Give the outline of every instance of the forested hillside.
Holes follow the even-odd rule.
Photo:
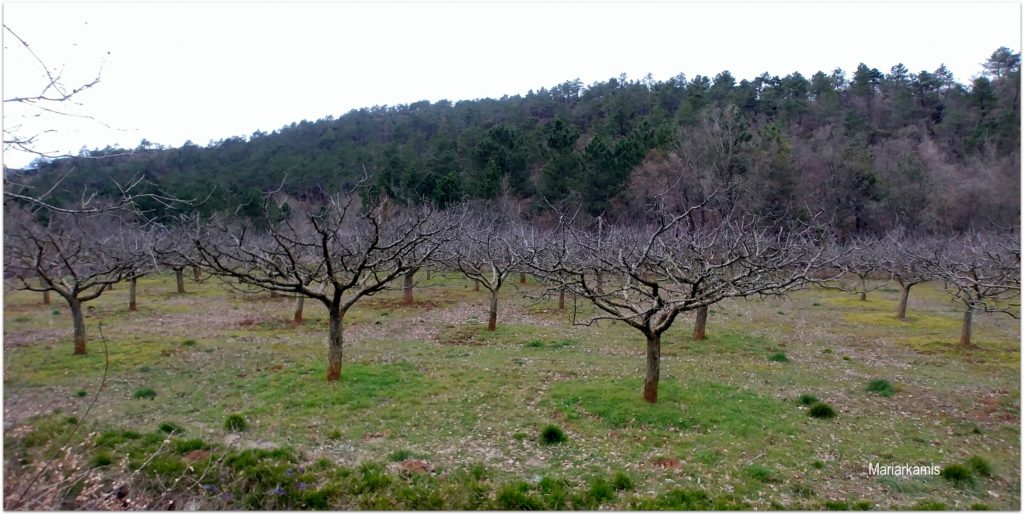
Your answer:
[[[1019,216],[1020,174],[1020,54],[1001,47],[985,60],[971,84],[958,84],[945,68],[914,73],[899,63],[886,73],[862,64],[849,74],[842,70],[738,80],[726,71],[712,77],[679,75],[663,82],[621,77],[584,86],[579,80],[499,99],[427,102],[357,109],[341,116],[295,123],[272,132],[177,148],[159,148],[144,141],[133,151],[114,148],[84,152],[78,157],[38,163],[28,173],[34,195],[45,191],[66,175],[51,198],[62,202],[79,199],[84,188],[108,194],[133,177],[145,177],[149,188],[181,198],[207,198],[200,209],[259,215],[262,193],[279,188],[293,202],[313,201],[339,189],[351,188],[367,173],[373,186],[364,194],[445,204],[463,198],[485,199],[508,195],[528,201],[537,214],[551,202],[568,198],[579,202],[589,214],[621,214],[643,208],[651,196],[674,184],[681,200],[691,202],[729,184],[726,199],[742,209],[770,216],[794,216],[824,210],[834,215],[836,229],[843,234],[883,231],[897,224],[930,231],[1015,224]]]

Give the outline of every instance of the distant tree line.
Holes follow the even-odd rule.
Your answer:
[[[1020,173],[1020,54],[1001,47],[984,62],[982,72],[968,84],[958,84],[946,68],[913,73],[899,63],[886,73],[862,64],[849,74],[840,69],[805,77],[799,73],[738,80],[725,70],[714,77],[679,75],[667,80],[614,78],[586,86],[577,80],[519,95],[490,99],[369,107],[337,117],[294,123],[273,132],[167,149],[143,140],[131,153],[119,148],[84,150],[77,157],[37,161],[29,171],[4,171],[31,195],[49,191],[52,204],[75,203],[86,191],[117,198],[117,184],[136,184],[137,190],[182,199],[199,199],[202,213],[228,212],[259,222],[264,194],[274,190],[294,200],[280,205],[282,219],[294,203],[327,201],[335,192],[351,191],[365,174],[374,178],[364,197],[387,197],[402,203],[427,201],[440,208],[462,200],[519,199],[527,208],[527,216],[544,216],[553,204],[570,199],[590,215],[628,215],[649,205],[653,196],[671,187],[681,191],[685,202],[696,202],[713,192],[728,190],[728,201],[738,211],[766,217],[804,217],[823,210],[833,215],[833,230],[843,238],[864,234],[882,234],[899,225],[913,232],[963,231],[971,227],[1010,226],[1019,218]],[[139,208],[158,216],[170,208],[155,195],[140,198]]]

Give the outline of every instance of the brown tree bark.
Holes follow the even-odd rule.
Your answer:
[[[43,305],[50,305],[51,303],[50,291],[48,290],[42,292],[43,296],[43,302],[42,300]]]
[[[660,376],[660,334],[651,333],[647,335],[647,348],[646,373],[643,391],[643,397],[645,402],[652,403],[657,403],[658,387]]]
[[[411,269],[404,274],[403,289],[403,297],[402,304],[413,304],[414,302],[413,290],[414,286],[414,276],[417,271],[416,269]]]
[[[340,377],[343,355],[343,319],[344,313],[339,308],[333,307],[329,309],[329,349],[327,378],[328,382],[338,381]]]
[[[295,307],[293,317],[293,322],[297,325],[302,324],[303,320],[304,296],[298,295],[296,299]]]
[[[82,355],[86,354],[86,331],[81,302],[72,299],[69,303],[74,327],[74,355]]]
[[[496,323],[498,304],[498,294],[497,290],[491,292],[490,307],[489,311],[488,324],[487,331],[496,331]]]
[[[198,266],[193,266],[192,269],[194,282],[200,282],[201,279],[200,270]]]
[[[526,274],[525,272],[520,272],[519,279],[519,283],[522,284],[526,284],[527,281]]]
[[[867,292],[866,281],[864,276],[860,276],[860,290],[859,301],[867,301]]]
[[[480,290],[480,282],[475,280],[473,281],[474,285],[473,291],[475,292],[479,292]]]
[[[696,311],[696,316],[693,336],[692,337],[693,340],[698,341],[705,339],[707,318],[709,309],[708,306],[703,306]]]
[[[901,285],[901,296],[900,301],[898,305],[897,312],[897,318],[901,320],[906,320],[906,313],[910,291],[912,285],[907,285]]]
[[[184,277],[184,273],[182,268],[178,268],[180,269],[175,269],[176,280],[177,286],[177,293],[182,294],[186,293],[185,288]]]
[[[558,307],[561,311],[565,309],[565,290],[560,288],[559,292],[558,303]]]
[[[969,307],[967,307],[964,313],[963,321],[960,344],[962,346],[968,347],[972,345],[971,338],[972,327],[973,309]]]
[[[137,311],[137,278],[131,277],[129,285],[129,311],[133,312]]]

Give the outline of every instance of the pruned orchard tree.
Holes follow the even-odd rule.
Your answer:
[[[345,315],[360,299],[382,291],[395,279],[420,266],[452,238],[463,217],[458,210],[435,211],[425,207],[395,211],[387,202],[361,209],[356,195],[334,195],[317,212],[292,215],[260,232],[250,224],[192,220],[192,243],[196,252],[195,264],[215,275],[266,291],[294,295],[319,301],[328,309],[329,321],[327,380],[332,382],[340,379],[343,355],[343,323]]]
[[[16,288],[40,292],[54,292],[66,300],[70,310],[74,329],[74,354],[85,354],[87,338],[83,309],[83,304],[99,297],[115,283],[136,275],[145,263],[141,258],[144,239],[138,237],[135,226],[118,217],[102,212],[89,216],[58,213],[49,213],[46,221],[41,221],[28,210],[8,209],[5,218],[4,242],[5,276],[15,280]]]
[[[911,234],[901,227],[888,233],[876,252],[879,268],[885,271],[899,284],[901,293],[896,315],[898,319],[905,321],[911,288],[916,285],[928,281],[933,277],[933,273],[926,265],[919,256],[927,256],[934,253],[936,242],[932,238]]]
[[[954,238],[949,238],[929,255],[923,253],[915,256],[932,276],[947,283],[944,290],[963,305],[964,311],[960,343],[964,348],[972,345],[973,318],[975,313],[1002,313],[1019,319],[1020,295],[1020,234],[1018,228],[1011,231],[997,232],[969,231]]]
[[[884,287],[885,283],[877,283],[870,285],[868,281],[872,275],[882,272],[882,246],[886,243],[877,238],[868,236],[857,236],[849,238],[845,245],[839,264],[847,275],[853,276],[854,280],[851,284],[840,279],[831,283],[822,284],[824,288],[836,289],[857,295],[860,301],[867,301],[867,294]]]
[[[459,272],[488,291],[490,296],[487,330],[492,331],[496,330],[499,296],[499,292],[511,275],[524,267],[531,253],[531,243],[535,238],[535,229],[523,222],[513,208],[507,205],[497,210],[488,210],[478,205],[469,214],[457,237],[438,257],[444,265]]]
[[[691,229],[682,223],[697,206],[678,214],[659,212],[650,224],[626,223],[605,227],[610,245],[599,244],[596,233],[573,227],[571,220],[564,220],[543,250],[538,253],[532,263],[538,274],[553,288],[564,288],[588,300],[599,310],[598,314],[573,321],[588,325],[600,320],[622,321],[645,335],[647,352],[643,399],[651,404],[657,401],[660,372],[661,338],[679,315],[731,298],[759,295],[782,295],[812,281],[812,272],[827,266],[834,266],[835,256],[827,253],[829,246],[820,244],[826,234],[824,226],[818,224],[789,227],[759,224],[754,218],[738,219],[729,217]],[[599,271],[607,278],[602,290],[597,287]]]

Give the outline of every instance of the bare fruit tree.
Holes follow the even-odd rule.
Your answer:
[[[944,244],[930,255],[922,254],[915,256],[934,277],[946,281],[945,291],[964,306],[960,345],[967,347],[972,345],[973,318],[975,313],[1002,313],[1015,318],[1019,318],[1020,296],[1020,229],[1005,232],[987,232],[969,231],[957,237],[944,239]]]
[[[901,228],[888,233],[883,244],[879,246],[877,252],[879,269],[886,271],[899,285],[901,293],[896,315],[898,319],[905,321],[911,288],[916,285],[931,280],[933,274],[919,256],[927,256],[934,253],[936,242],[927,237],[910,234]]]
[[[289,294],[317,300],[328,309],[329,323],[327,381],[336,381],[340,378],[343,354],[343,323],[346,312],[361,299],[384,290],[392,281],[412,269],[423,266],[426,260],[452,237],[462,218],[457,211],[438,212],[425,208],[392,211],[387,203],[361,210],[355,195],[332,196],[316,213],[295,214],[263,231],[256,231],[252,225],[193,221],[192,243],[196,251],[195,264],[215,275],[266,291]]]
[[[882,265],[882,246],[888,243],[874,237],[861,236],[857,237],[851,237],[845,245],[839,264],[845,272],[843,275],[855,279],[852,283],[845,282],[845,277],[821,285],[826,288],[839,290],[857,295],[860,301],[867,301],[868,293],[884,288],[885,283],[879,282],[873,285],[869,283],[869,279],[874,275],[880,274],[886,271]]]
[[[513,209],[507,207],[494,211],[488,211],[480,207],[470,212],[458,236],[438,257],[446,266],[458,271],[488,291],[490,299],[487,330],[492,331],[496,330],[499,296],[499,292],[513,273],[520,271],[528,259],[530,251],[529,244],[534,238],[534,229],[521,221]]]
[[[660,372],[661,338],[680,314],[702,308],[729,298],[759,295],[782,295],[812,281],[812,272],[835,263],[821,243],[826,231],[821,225],[788,228],[760,225],[752,218],[742,220],[727,218],[691,229],[681,222],[691,215],[692,208],[680,214],[659,213],[653,222],[612,225],[606,228],[609,244],[600,243],[596,233],[575,228],[565,221],[532,262],[538,274],[553,288],[564,288],[588,300],[598,309],[598,313],[573,322],[588,325],[600,320],[622,321],[645,335],[647,352],[643,399],[651,404],[657,401]],[[606,278],[601,289],[597,278],[600,274]]]
[[[99,297],[114,284],[139,273],[146,262],[141,258],[146,242],[138,236],[136,227],[117,217],[104,214],[85,216],[50,213],[45,222],[40,221],[28,210],[8,210],[5,217],[4,246],[5,276],[15,279],[18,289],[41,292],[54,292],[64,298],[70,309],[74,330],[74,354],[85,354],[87,337],[83,309],[83,304]]]

